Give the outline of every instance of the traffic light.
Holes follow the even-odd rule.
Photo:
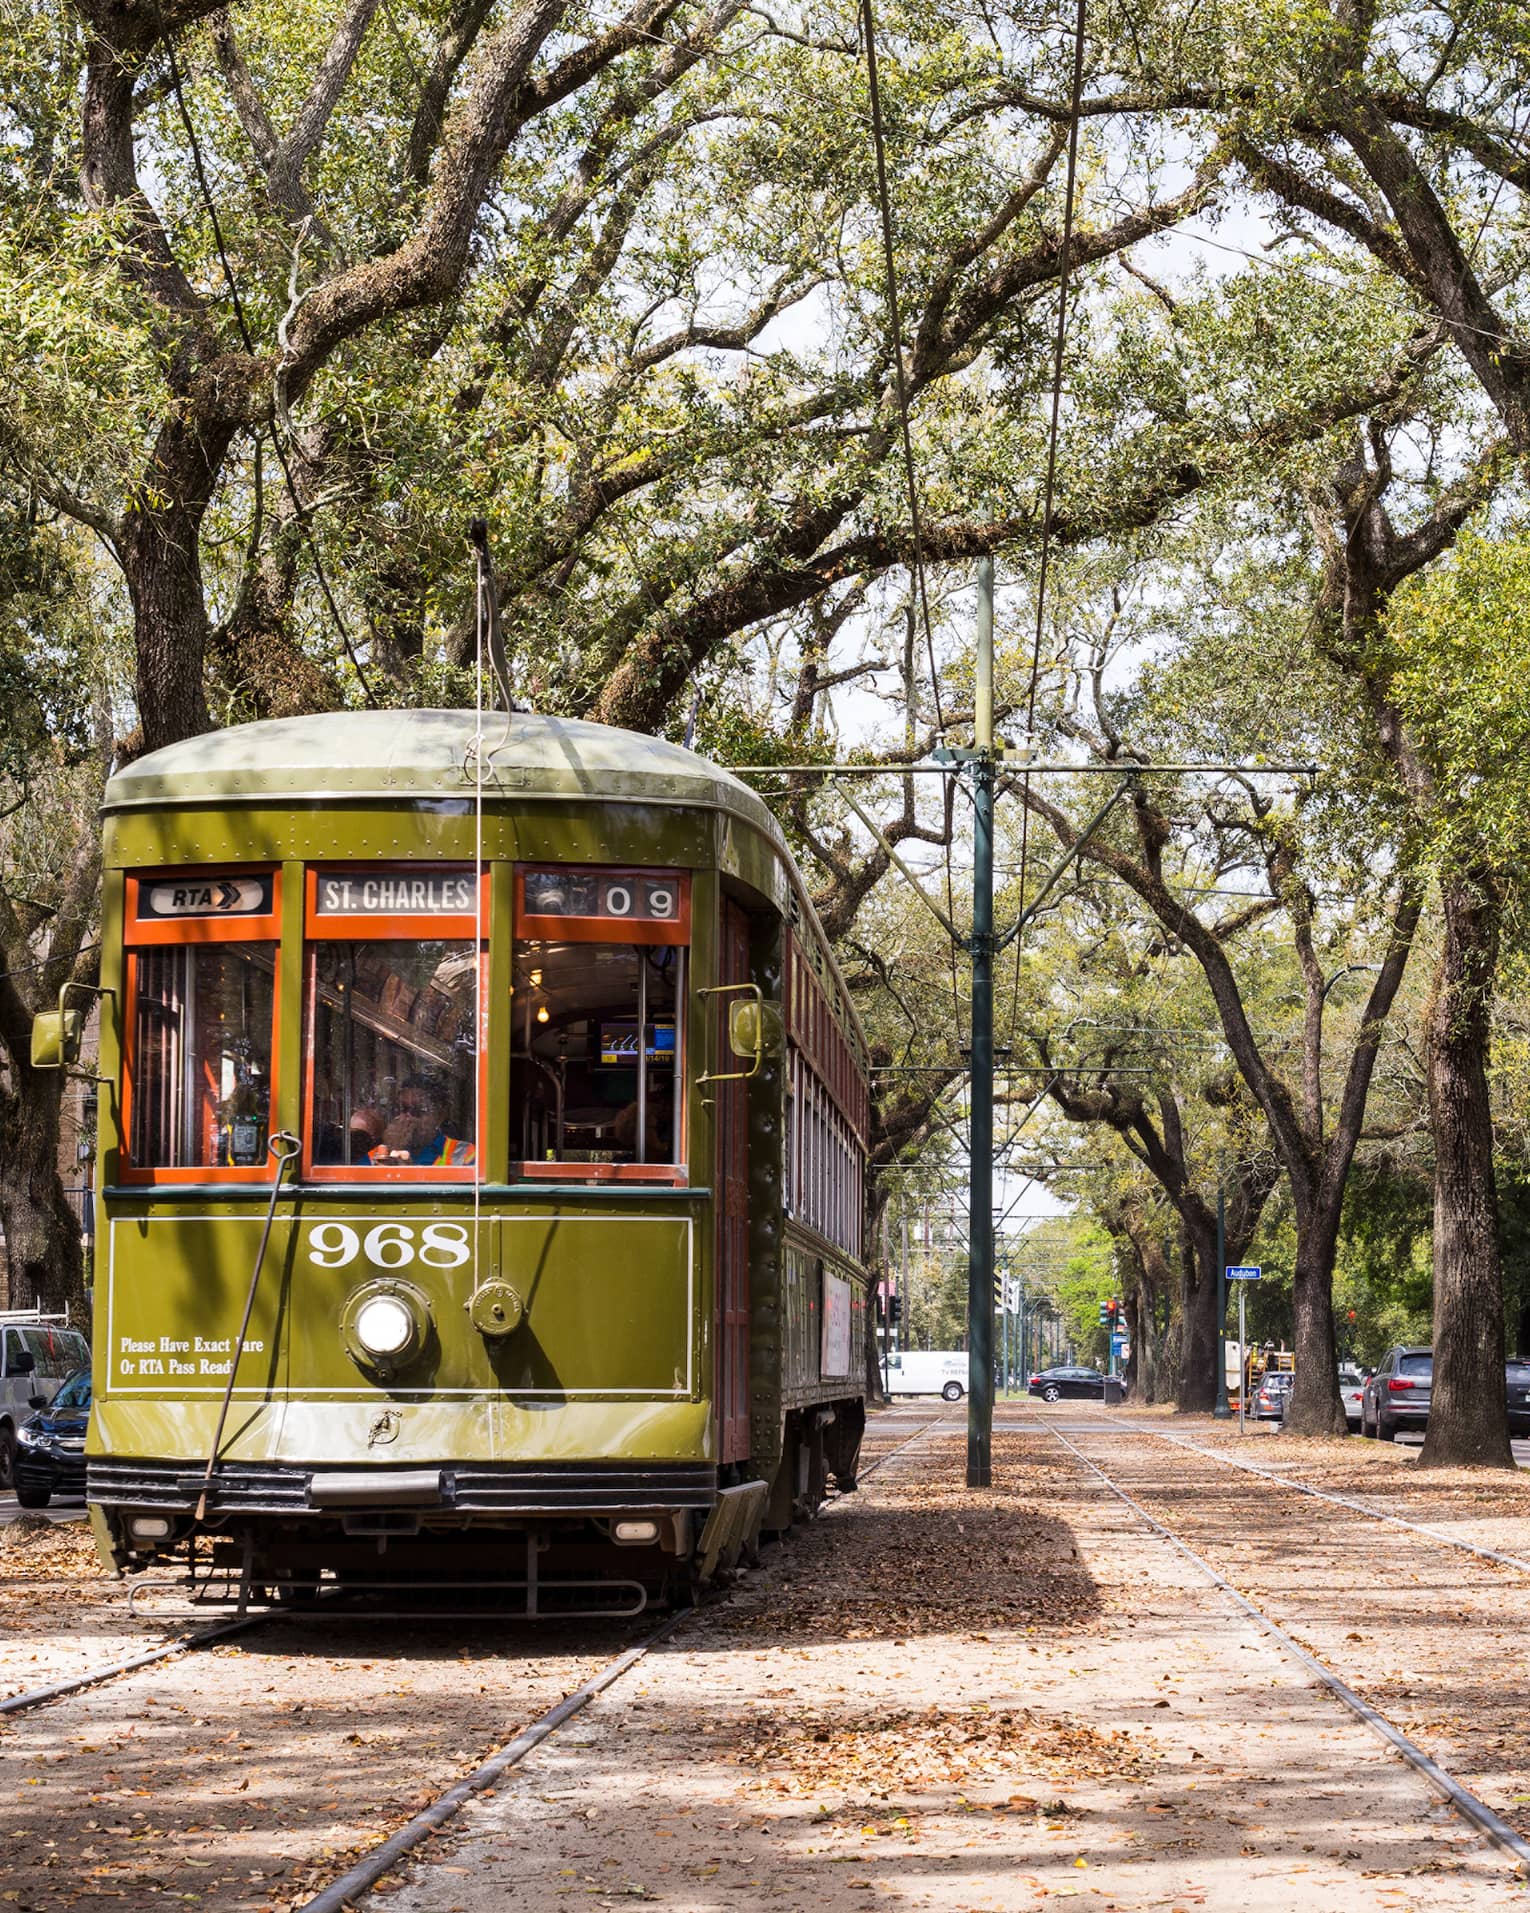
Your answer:
[[[1120,1319],[1121,1305],[1118,1298],[1111,1297],[1103,1307],[1102,1318],[1112,1330],[1116,1328]]]
[[[1099,1322],[1101,1326],[1108,1326],[1111,1320],[1111,1304],[1102,1300],[1099,1305]]]
[[[888,1309],[888,1318],[891,1326],[896,1327],[900,1323],[902,1315],[902,1297],[894,1291],[889,1300]]]

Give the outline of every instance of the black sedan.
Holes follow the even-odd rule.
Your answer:
[[[1061,1366],[1047,1369],[1030,1376],[1028,1393],[1050,1403],[1065,1398],[1105,1400],[1107,1376],[1091,1368]]]
[[[14,1478],[17,1500],[24,1509],[46,1508],[55,1495],[83,1502],[86,1488],[85,1437],[91,1402],[91,1371],[82,1368],[67,1378],[47,1405],[34,1413],[18,1428]]]

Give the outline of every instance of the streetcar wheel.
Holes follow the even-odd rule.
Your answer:
[[[942,1390],[942,1397],[949,1402],[956,1402],[962,1398],[964,1391],[960,1383],[953,1380],[946,1383]]]
[[[1047,1403],[1055,1403],[1061,1399],[1061,1389],[1055,1384],[1049,1384],[1042,1390],[1043,1398]]]

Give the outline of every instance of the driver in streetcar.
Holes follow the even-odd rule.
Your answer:
[[[452,1137],[446,1129],[448,1098],[440,1083],[427,1076],[411,1076],[401,1086],[396,1111],[383,1132],[382,1142],[369,1152],[368,1159],[373,1165],[392,1166],[407,1164],[434,1166],[464,1166],[476,1163],[476,1149],[472,1142]]]

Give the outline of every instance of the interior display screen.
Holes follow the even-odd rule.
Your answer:
[[[600,1062],[606,1066],[635,1066],[638,1049],[638,1030],[636,1022],[618,1021],[603,1021],[600,1030]],[[674,1063],[676,1050],[676,1032],[673,1022],[649,1024],[646,1057],[650,1063]]]

